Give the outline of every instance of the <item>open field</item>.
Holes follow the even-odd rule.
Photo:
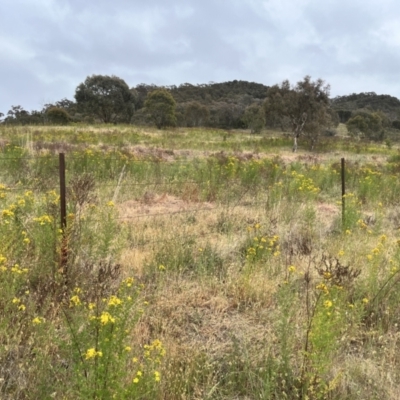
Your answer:
[[[400,394],[400,351],[398,347],[400,319],[400,152],[394,145],[354,142],[345,137],[324,138],[316,152],[291,152],[291,139],[273,131],[251,136],[248,132],[195,129],[158,130],[108,126],[43,127],[0,127],[0,399],[398,399]],[[67,230],[60,230],[58,152],[65,152],[67,183]],[[340,157],[346,157],[346,211],[343,219],[341,205]]]

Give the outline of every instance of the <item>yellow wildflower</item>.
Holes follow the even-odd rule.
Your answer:
[[[328,308],[332,307],[333,303],[331,302],[333,301],[327,300],[324,302],[324,306],[327,308]]]
[[[331,278],[331,273],[327,271],[323,273],[324,278],[328,280]]]
[[[102,357],[103,355],[101,351],[96,351],[96,349],[95,348],[91,348],[87,350],[85,354],[85,358],[86,360],[97,357]]]
[[[112,295],[109,300],[108,303],[109,306],[116,306],[122,304],[122,302],[117,296],[113,295]]]
[[[78,296],[79,295],[75,295],[70,298],[70,307],[72,307],[77,306],[81,304],[81,302]]]
[[[33,218],[34,221],[39,223],[41,225],[45,225],[47,223],[52,223],[52,217],[51,217],[48,215],[44,215],[36,218]]]
[[[134,278],[130,277],[128,279],[127,277],[124,281],[124,283],[125,283],[127,287],[131,287],[132,286],[134,282]]]
[[[323,283],[321,283],[317,285],[316,288],[318,290],[320,290],[326,293],[328,293],[328,289],[327,286]]]
[[[115,318],[114,318],[107,312],[103,312],[100,317],[100,321],[102,325],[107,325],[109,323],[115,323]]]
[[[14,215],[13,211],[7,209],[3,209],[5,210],[2,210],[2,216],[5,217],[13,217]]]

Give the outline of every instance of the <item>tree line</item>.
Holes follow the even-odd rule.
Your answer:
[[[153,125],[160,129],[173,126],[188,127],[209,127],[227,129],[249,129],[253,133],[259,133],[264,127],[292,132],[295,150],[299,138],[304,137],[312,148],[320,135],[335,135],[338,122],[346,123],[349,134],[376,140],[382,140],[389,128],[400,129],[400,101],[394,97],[372,93],[353,94],[330,99],[330,88],[321,78],[314,81],[308,76],[296,84],[292,84],[288,81],[269,87],[258,83],[234,80],[229,82],[194,85],[187,83],[177,86],[161,86],[142,84],[130,88],[124,80],[115,76],[91,75],[76,87],[74,100],[63,99],[52,104],[45,104],[42,110],[28,112],[21,106],[12,106],[6,115],[0,113],[3,124],[68,124],[72,122]]]
[[[362,137],[374,140],[382,140],[387,137],[388,133],[400,130],[400,100],[395,97],[388,95],[378,95],[374,92],[365,92],[357,94],[354,93],[346,96],[340,96],[336,97],[331,100],[332,107],[338,115],[340,122],[345,123],[351,136]]]
[[[246,128],[247,124],[243,117],[248,106],[262,103],[265,98],[268,87],[264,85],[252,82],[240,81],[194,85],[187,83],[177,86],[161,86],[142,84],[130,88],[124,80],[115,76],[93,75],[87,77],[85,81],[78,85],[75,92],[74,100],[64,99],[51,104],[45,104],[42,110],[29,112],[19,105],[13,106],[5,115],[1,113],[0,118],[4,117],[2,122],[8,124],[66,124],[72,122],[101,123],[112,123],[155,124],[159,127],[170,126],[204,126],[229,129]],[[155,112],[156,104],[160,107],[163,102],[170,103],[173,109],[173,116],[160,117],[160,110]]]

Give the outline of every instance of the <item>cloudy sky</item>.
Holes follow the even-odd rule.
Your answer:
[[[177,85],[187,82],[192,84],[235,80],[247,80],[271,85],[287,79],[294,83],[308,75],[315,79],[321,78],[331,85],[331,96],[368,91],[400,97],[400,1],[394,0],[159,0],[0,0],[0,112],[6,113],[12,105],[21,104],[26,110],[41,109],[44,104],[66,98],[73,99],[76,86],[91,74],[115,75],[123,78],[131,87],[141,83],[164,85]]]

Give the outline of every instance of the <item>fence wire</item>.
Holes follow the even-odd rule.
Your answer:
[[[225,199],[225,204],[221,204],[205,207],[201,206],[170,211],[152,212],[148,211],[133,215],[120,215],[115,219],[118,221],[136,221],[140,219],[165,217],[166,216],[176,217],[180,215],[213,212],[220,211],[231,212],[237,207],[245,207],[250,208],[263,206],[267,208],[268,202],[268,188],[264,188],[259,184],[250,186],[246,189],[244,184],[242,193],[236,193],[238,199],[231,202]],[[200,180],[188,179],[178,180],[172,176],[165,181],[161,179],[146,180],[145,176],[142,178],[146,181],[132,181],[128,182],[123,180],[128,178],[124,177],[124,170],[119,174],[115,174],[115,183],[95,183],[94,189],[101,193],[103,189],[112,188],[118,190],[117,194],[120,196],[127,194],[120,194],[121,191],[137,188],[142,188],[158,186],[164,188],[189,185],[195,185],[199,187],[206,184],[210,184],[210,179],[198,179]],[[52,182],[48,181],[49,177],[40,180],[33,185],[14,184],[14,186],[7,187],[0,189],[3,193],[10,192],[17,192],[30,191],[37,192],[60,191],[60,185],[55,185],[54,181],[59,179],[59,175],[54,173]],[[47,168],[59,168],[58,160],[53,156],[43,159],[39,156],[25,156],[21,157],[4,157],[0,158],[0,162],[31,160],[39,159],[46,162],[51,161]],[[161,164],[166,165],[176,162],[196,167],[201,163],[197,160],[177,160],[173,161],[153,160],[129,160],[129,162],[150,164],[157,167]],[[221,174],[216,176],[212,176],[213,181],[213,185],[220,185],[226,188],[226,185],[230,185],[231,193],[236,184],[239,188],[242,183],[240,180],[226,180]],[[261,201],[242,201],[250,188],[253,190],[259,189],[266,198]],[[66,158],[67,166],[69,161],[90,161],[89,157],[76,157],[72,155]],[[344,159],[342,159],[342,193],[344,193]],[[66,184],[65,191],[71,195],[73,188],[70,184]],[[136,179],[135,178],[135,173],[129,170],[129,179]],[[107,158],[106,162],[113,160],[121,162],[121,158]],[[138,208],[143,204],[145,206],[151,204],[141,203],[140,200],[133,200],[137,202]],[[68,196],[64,201],[70,200],[71,203],[74,199]],[[343,212],[344,215],[344,195],[342,195]],[[163,171],[156,171],[162,176]],[[93,222],[102,222],[99,220],[93,220]],[[1,175],[5,177],[12,178],[6,175]],[[203,171],[205,175],[209,171]],[[92,164],[91,168],[96,168]],[[71,172],[67,169],[65,172]]]

